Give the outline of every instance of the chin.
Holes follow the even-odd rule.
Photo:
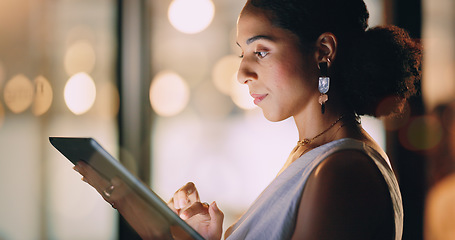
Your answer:
[[[288,118],[289,117],[285,117],[278,115],[276,115],[268,113],[263,110],[263,114],[266,119],[271,122],[279,122],[284,120]]]

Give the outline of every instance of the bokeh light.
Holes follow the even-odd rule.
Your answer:
[[[79,40],[72,44],[67,50],[64,59],[65,70],[69,76],[73,75],[77,73],[82,72],[90,73],[94,69],[96,59],[94,50],[92,45],[90,42],[83,40]]]
[[[215,65],[212,72],[212,77],[215,85],[218,90],[224,94],[230,96],[232,91],[233,82],[237,81],[233,77],[238,71],[241,60],[238,56],[233,55],[229,55],[220,59]]]
[[[173,0],[169,6],[168,15],[169,20],[172,25],[178,30],[184,33],[191,34],[199,33],[208,27],[212,21],[215,13],[215,6],[211,0]]]
[[[96,88],[93,80],[88,74],[84,73],[77,73],[70,78],[66,84],[64,90],[64,96],[65,102],[69,109],[76,115],[80,115],[88,111],[92,106],[95,100],[96,96]]]
[[[12,112],[16,113],[20,113],[24,111],[32,104],[34,93],[34,88],[32,83],[26,76],[22,74],[18,74],[8,81],[5,86],[4,91],[4,100],[6,105]]]
[[[454,187],[455,185],[455,174],[451,173],[429,189],[426,199],[425,210],[425,226],[426,234],[424,239],[450,240],[455,239],[455,230],[454,226],[455,220],[455,207],[454,209],[455,195]]]
[[[43,76],[39,76],[34,79],[35,91],[35,99],[33,103],[32,110],[32,111],[35,116],[39,116],[42,115],[48,111],[52,103],[53,97],[53,91],[51,85],[48,80],[44,77]]]
[[[187,83],[177,74],[173,72],[169,71],[162,71],[156,75],[151,84],[150,89],[150,102],[153,109],[158,115],[165,116],[167,117],[176,115],[182,111],[187,105],[189,101],[190,92]]]
[[[231,77],[232,81],[232,88],[231,97],[234,103],[240,108],[245,110],[249,110],[257,108],[257,107],[254,103],[253,98],[250,96],[248,86],[241,84],[237,82],[237,73],[236,73]]]
[[[417,117],[412,119],[407,127],[400,130],[399,135],[399,139],[401,144],[406,148],[410,150],[417,151],[428,150],[434,147],[440,143],[444,134],[442,125],[440,121],[435,116],[431,115]]]

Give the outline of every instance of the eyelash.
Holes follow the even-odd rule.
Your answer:
[[[262,51],[257,51],[253,53],[259,58],[262,59],[266,57],[269,53],[270,52]],[[244,54],[243,54],[239,56],[239,58],[243,58],[244,56]]]
[[[253,53],[255,54],[259,57],[258,58],[262,59],[266,57],[269,53],[270,52],[262,51],[257,51]]]

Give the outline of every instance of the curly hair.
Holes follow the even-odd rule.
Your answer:
[[[338,43],[336,59],[332,63],[330,71],[332,85],[351,111],[359,115],[369,115],[379,117],[399,113],[406,100],[417,93],[421,75],[421,46],[410,38],[406,31],[396,26],[382,26],[368,29],[368,23],[369,13],[363,0],[250,0],[246,3],[264,11],[271,22],[274,26],[289,30],[299,37],[301,48],[304,52],[313,51],[317,39],[322,33],[331,32],[336,36]],[[392,99],[385,107],[377,108],[385,99]]]

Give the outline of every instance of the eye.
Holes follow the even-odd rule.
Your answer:
[[[239,55],[239,58],[244,58],[244,54],[242,53],[243,54]]]
[[[261,59],[266,57],[269,53],[270,52],[262,51],[256,51],[258,52],[253,52],[259,57],[257,58],[261,58]]]

